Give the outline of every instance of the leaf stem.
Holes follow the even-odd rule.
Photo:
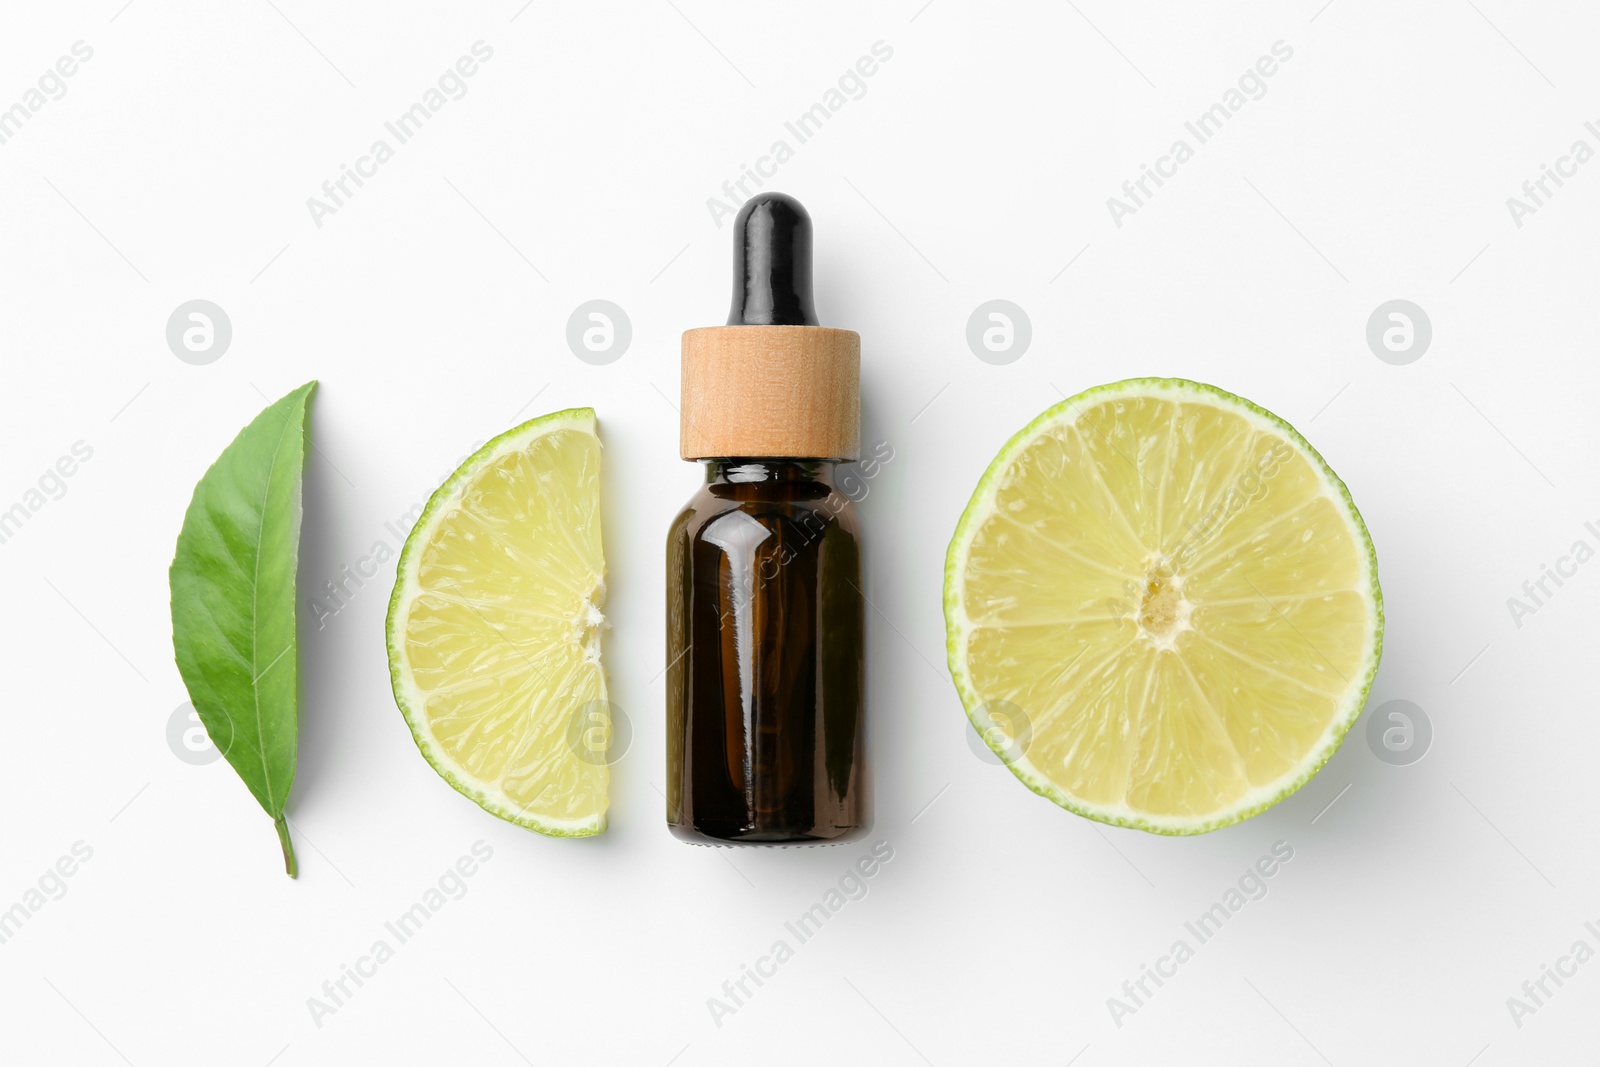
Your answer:
[[[286,817],[280,814],[274,821],[284,857],[286,873],[291,878],[297,878],[297,863],[289,833]]]

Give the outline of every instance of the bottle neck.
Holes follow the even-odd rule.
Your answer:
[[[731,485],[772,483],[813,484],[833,489],[837,461],[828,459],[766,458],[756,457],[730,457],[704,460],[707,485]]]

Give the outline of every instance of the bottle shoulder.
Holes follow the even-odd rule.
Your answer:
[[[859,520],[854,501],[837,488],[823,485],[795,486],[779,483],[771,485],[702,485],[680,511],[671,526],[671,537],[697,539],[720,517],[738,511],[769,528],[798,525],[817,531],[835,528],[854,537],[860,535]]]

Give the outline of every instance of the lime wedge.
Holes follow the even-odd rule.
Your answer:
[[[599,507],[600,446],[593,409],[569,409],[534,419],[496,438],[470,457],[433,495],[403,548],[387,622],[387,643],[393,694],[424,757],[452,786],[497,816],[551,836],[589,836],[606,828],[608,773],[605,756],[610,724],[599,637],[605,588]]]
[[[944,601],[950,669],[973,726],[1028,788],[1089,819],[1166,834],[1196,834],[1236,823],[1294,793],[1326,762],[1362,709],[1380,657],[1383,617],[1375,554],[1367,530],[1344,485],[1300,434],[1272,413],[1214,387],[1177,379],[1134,379],[1092,389],[1049,409],[1013,437],[990,465],[964,512],[947,554]]]

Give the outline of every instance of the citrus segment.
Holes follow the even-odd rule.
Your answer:
[[[599,641],[605,587],[599,509],[600,446],[592,409],[572,409],[531,421],[495,439],[466,461],[433,496],[404,547],[388,620],[389,657],[395,697],[425,758],[456,788],[496,815],[550,835],[583,836],[604,831],[608,780],[605,752],[610,727]]]

